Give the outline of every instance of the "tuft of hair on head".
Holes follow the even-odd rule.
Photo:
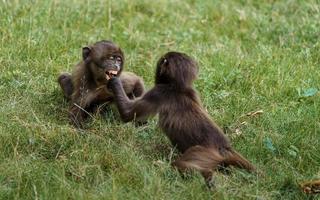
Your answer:
[[[198,66],[195,60],[191,58],[191,57],[184,53],[171,51],[162,56],[158,61],[157,65],[156,80],[156,84],[169,84],[173,85],[178,88],[183,88],[191,86],[193,81],[197,78],[198,70]]]

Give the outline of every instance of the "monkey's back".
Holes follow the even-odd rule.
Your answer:
[[[165,102],[159,111],[159,124],[171,141],[173,145],[176,145],[179,150],[183,152],[192,146],[198,145],[205,146],[215,147],[218,149],[222,150],[231,148],[229,141],[220,128],[212,121],[208,115],[201,106],[195,91],[191,90],[181,93],[178,96],[176,92],[170,92],[166,98]]]

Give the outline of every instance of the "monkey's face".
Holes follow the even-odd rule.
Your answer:
[[[106,84],[109,79],[115,76],[119,76],[123,68],[124,56],[122,50],[116,45],[109,41],[102,41],[95,43],[92,47],[83,47],[83,57],[84,61],[89,68],[96,82],[100,84]]]
[[[196,79],[198,71],[197,63],[190,57],[187,55],[183,53],[177,52],[168,52],[158,60],[157,64],[156,75],[156,84],[172,84],[179,87],[184,87],[189,86],[191,85],[193,80]]]

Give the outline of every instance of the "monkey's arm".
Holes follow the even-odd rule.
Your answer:
[[[110,88],[114,94],[115,101],[119,111],[121,118],[124,122],[128,122],[136,119],[137,120],[143,120],[150,116],[154,115],[157,113],[158,109],[157,96],[155,91],[151,90],[141,97],[134,100],[130,100],[127,96],[124,90],[123,86],[121,82],[118,78],[112,78],[108,83],[108,88]]]

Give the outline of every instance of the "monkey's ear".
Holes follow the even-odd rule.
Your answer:
[[[83,46],[82,51],[83,60],[86,60],[89,56],[91,52],[91,51],[90,47],[84,47]]]
[[[163,60],[163,64],[168,64],[168,61],[165,57]]]
[[[165,57],[161,62],[160,75],[165,73],[168,69],[167,70],[168,66],[168,61]]]

